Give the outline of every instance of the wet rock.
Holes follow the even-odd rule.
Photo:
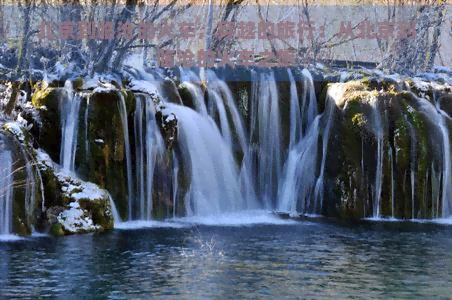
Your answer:
[[[112,229],[114,224],[111,203],[111,199],[109,193],[105,190],[92,183],[83,181],[75,176],[75,175],[60,169],[50,158],[44,151],[38,150],[36,154],[38,165],[43,175],[47,209],[43,227],[52,233],[58,236],[62,235],[95,232],[100,232]]]
[[[10,151],[11,155],[11,166],[3,166],[11,169],[12,182],[9,188],[12,195],[12,225],[13,232],[22,235],[27,235],[31,233],[32,227],[36,222],[37,218],[41,212],[42,196],[42,192],[40,188],[40,177],[32,156],[33,149],[29,143],[31,137],[19,122],[8,122],[0,125],[0,152],[5,151]],[[1,194],[8,191],[0,191]]]

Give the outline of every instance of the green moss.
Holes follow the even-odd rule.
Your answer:
[[[35,91],[32,96],[32,104],[37,108],[44,106],[53,111],[58,111],[59,101],[59,92],[57,88],[46,87],[39,89],[35,90]]]
[[[134,93],[129,90],[125,89],[122,89],[120,92],[124,98],[127,112],[129,114],[135,111],[136,107],[136,99]]]
[[[360,127],[364,126],[367,122],[365,115],[362,113],[357,113],[352,117],[352,121],[354,125]]]
[[[65,235],[65,232],[62,225],[58,223],[56,223],[52,225],[50,229],[50,232],[53,236],[60,237]]]

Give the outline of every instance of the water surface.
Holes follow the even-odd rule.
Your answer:
[[[273,222],[275,224],[219,225],[189,225],[182,223],[177,226],[160,223],[150,224],[150,228],[134,229],[117,229],[107,234],[74,236],[60,238],[42,237],[0,243],[0,298],[65,299],[406,299],[447,299],[452,296],[452,232],[448,229],[441,229],[430,232],[413,232],[381,231],[347,228],[326,224]]]

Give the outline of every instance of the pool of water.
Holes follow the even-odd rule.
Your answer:
[[[375,230],[346,228],[334,225],[287,221],[262,224],[249,222],[244,224],[199,225],[152,223],[147,226],[124,226],[109,233],[100,235],[69,236],[61,238],[37,237],[0,243],[0,298],[61,299],[447,299],[452,296],[452,229],[448,228],[425,232],[379,231]]]

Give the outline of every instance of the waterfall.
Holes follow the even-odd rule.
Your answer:
[[[163,154],[164,150],[164,142],[159,130],[158,130],[155,118],[155,112],[154,105],[151,98],[149,96],[146,100],[146,125],[147,123],[145,139],[146,137],[146,183],[147,187],[146,200],[146,216],[141,218],[149,221],[152,217],[153,183],[154,173],[157,155],[159,154]]]
[[[177,214],[177,197],[178,183],[179,167],[179,163],[174,151],[172,152],[173,162],[173,208],[173,218],[175,218]]]
[[[12,233],[12,212],[13,190],[13,168],[12,151],[6,150],[3,141],[0,140],[0,235],[7,235]]]
[[[181,86],[187,89],[191,95],[193,99],[196,110],[202,114],[207,115],[207,110],[204,99],[204,94],[200,86],[192,82],[196,82],[201,83],[201,79],[191,70],[187,70],[181,67],[180,69],[181,75]]]
[[[179,133],[179,144],[181,149],[186,170],[191,172],[191,181],[188,194],[186,196],[186,213],[190,216],[202,216],[242,210],[247,208],[247,204],[241,193],[238,172],[231,149],[222,136],[217,126],[211,123],[208,117],[192,110],[191,108],[168,103],[166,108],[178,117]]]
[[[89,157],[89,145],[88,126],[88,122],[89,110],[90,100],[90,96],[88,96],[86,102],[85,114],[84,119],[84,126],[85,130],[84,134],[85,146],[85,157]]]
[[[448,128],[447,127],[445,117],[446,113],[437,106],[438,112],[440,117],[440,121],[439,125],[441,129],[443,149],[442,150],[442,195],[442,217],[444,218],[449,216],[450,212],[450,203],[452,195],[452,188],[451,167],[450,144]]]
[[[334,114],[336,106],[335,100],[341,98],[343,91],[341,85],[332,85],[328,90],[326,101],[326,114],[327,122],[326,126],[324,130],[322,142],[322,158],[320,170],[320,174],[317,180],[315,188],[315,192],[314,213],[317,213],[317,207],[321,211],[323,207],[324,183],[324,173],[327,155],[329,136],[332,124],[334,118]]]
[[[153,186],[154,172],[158,154],[163,154],[164,150],[164,143],[156,124],[154,105],[152,99],[149,95],[141,95],[141,97],[137,97],[136,110],[136,126],[135,131],[136,151],[135,164],[137,189],[136,200],[136,204],[137,208],[136,213],[132,218],[138,220],[144,220],[148,221],[152,219],[153,205]]]
[[[111,207],[112,214],[113,218],[115,224],[119,223],[121,219],[118,212],[114,202],[110,194],[109,195],[109,199]]]
[[[126,159],[127,184],[128,192],[128,219],[132,221],[132,209],[133,195],[132,190],[133,185],[132,176],[132,169],[131,154],[129,138],[128,122],[126,106],[124,97],[123,97],[122,93],[118,92],[118,95],[120,99],[118,106],[124,134],[125,151]]]
[[[295,148],[290,151],[284,167],[284,176],[278,194],[279,201],[277,209],[280,211],[295,213],[298,209],[302,212],[308,212],[310,195],[316,179],[314,169],[315,171],[317,160],[317,154],[319,134],[319,122],[322,115],[318,115],[315,119],[313,123],[303,139],[299,141]],[[302,202],[298,204],[300,198]]]
[[[302,120],[301,126],[305,125],[305,131],[313,121],[317,114],[318,114],[317,109],[317,102],[312,74],[307,69],[303,69],[301,73],[302,73],[303,77],[303,94],[302,99],[303,103],[301,113],[302,113],[301,118],[301,122]],[[303,127],[301,127],[301,131],[303,132]],[[288,75],[291,76],[291,74]]]
[[[144,168],[144,151],[145,151],[143,143],[144,138],[143,133],[143,122],[145,121],[143,118],[142,97],[137,97],[136,105],[135,118],[135,146],[136,152],[135,156],[136,166],[135,171],[136,175],[135,182],[137,186],[136,193],[136,198],[138,201],[139,207],[140,209],[138,211],[141,219],[145,217],[146,213],[146,208],[145,201],[146,195],[144,190],[146,186],[145,181]]]
[[[322,210],[323,202],[323,185],[329,135],[334,117],[335,105],[335,100],[341,97],[342,89],[339,85],[334,85],[329,88],[326,101],[327,105],[325,112],[315,118],[308,128],[305,136],[301,138],[297,144],[289,151],[287,160],[284,166],[284,172],[283,179],[278,192],[278,210],[283,211],[294,212],[298,209],[304,213],[317,213],[318,209]],[[321,119],[326,123],[323,129],[322,146],[322,160],[320,166],[320,173],[317,179],[314,170],[316,170],[318,161],[318,144],[321,132],[320,125]],[[314,191],[314,203],[311,203],[312,193]],[[306,97],[307,92],[302,94]],[[291,107],[296,107],[296,105],[291,105]]]
[[[394,220],[395,217],[394,205],[395,197],[395,192],[394,173],[394,169],[393,152],[393,148],[391,145],[390,148],[388,150],[389,154],[388,152],[389,161],[391,169],[391,215]]]
[[[279,99],[274,72],[269,73],[264,73],[254,74],[254,80],[252,84],[251,115],[251,122],[250,137],[252,145],[257,142],[259,148],[259,153],[248,153],[247,157],[252,160],[256,160],[253,170],[254,176],[253,181],[260,197],[262,199],[266,209],[273,209],[272,199],[276,196],[278,178],[280,178],[281,166],[281,151],[279,105]],[[252,158],[257,154],[257,159]],[[253,145],[249,152],[253,151]]]
[[[415,153],[416,149],[416,141],[413,137],[411,145],[412,152],[411,159],[410,175],[411,183],[412,209],[412,218],[414,221],[415,217],[415,177],[416,157]],[[410,130],[412,130],[412,126],[410,126]]]
[[[378,102],[372,102],[373,110],[374,121],[377,139],[377,155],[376,162],[375,181],[374,183],[375,187],[373,203],[373,217],[377,219],[380,218],[381,198],[382,185],[383,177],[383,167],[384,145],[384,134],[381,122],[381,117],[378,108]]]
[[[74,166],[77,143],[78,126],[80,105],[81,103],[81,97],[73,91],[71,82],[67,81],[65,84],[66,95],[67,95],[62,106],[61,116],[62,126],[62,138],[60,154],[60,165],[66,170],[70,171],[74,171]]]
[[[296,84],[292,73],[290,69],[288,69],[288,73],[290,82],[290,136],[289,149],[293,149],[298,137],[302,136],[302,120],[300,112],[299,100],[298,95]],[[303,104],[304,104],[307,91],[303,90]]]
[[[241,187],[246,199],[255,199],[254,189],[251,182],[251,165],[249,149],[247,142],[247,135],[244,128],[243,122],[241,118],[232,93],[231,91],[225,82],[219,79],[213,71],[208,71],[207,75],[209,79],[208,86],[209,95],[212,95],[213,101],[217,108],[220,115],[222,134],[229,146],[233,150],[240,149],[244,156],[242,160],[240,171]],[[233,125],[233,129],[237,137],[238,144],[232,139],[233,135],[230,129],[230,123]],[[250,205],[257,208],[257,203],[247,203]],[[228,120],[228,112],[231,117],[231,121],[230,122]],[[211,117],[214,117],[214,113],[210,112]],[[223,127],[227,127],[224,131]]]

